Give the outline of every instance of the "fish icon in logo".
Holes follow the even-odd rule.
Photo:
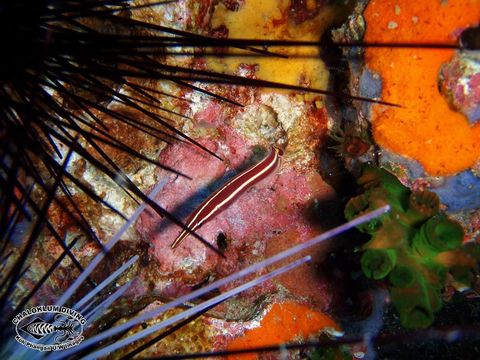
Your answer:
[[[63,306],[53,305],[42,305],[32,308],[26,309],[14,317],[12,321],[17,334],[15,338],[19,343],[29,348],[40,351],[56,351],[68,349],[79,344],[85,338],[82,334],[87,321],[78,311]]]
[[[22,326],[20,329],[36,339],[39,340],[48,335],[55,334],[54,342],[59,343],[71,340],[79,336],[79,332],[75,329],[79,324],[77,320],[73,319],[64,318],[61,314],[57,314],[52,323],[46,321],[39,317],[35,317],[32,321]]]

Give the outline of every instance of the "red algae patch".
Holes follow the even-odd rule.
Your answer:
[[[324,111],[315,111],[313,116],[310,112],[293,119],[289,127],[289,141],[279,169],[244,192],[231,204],[197,230],[198,234],[215,246],[223,248],[224,259],[191,236],[187,237],[173,250],[170,246],[182,229],[159,217],[153,211],[147,210],[140,217],[135,228],[149,245],[149,253],[154,260],[155,292],[166,296],[178,292],[183,293],[191,287],[212,279],[226,276],[287,248],[306,241],[322,231],[322,225],[317,224],[308,217],[315,200],[334,197],[334,190],[322,181],[316,170],[315,156],[309,145],[300,147],[305,139],[314,144],[319,139],[309,139],[314,128],[320,135],[325,128],[326,117]],[[189,179],[158,170],[156,174],[167,182],[156,198],[159,204],[178,218],[183,220],[209,195],[224,184],[231,176],[262,160],[274,140],[266,141],[262,132],[250,127],[250,123],[261,122],[262,117],[255,112],[247,112],[232,115],[211,103],[207,103],[192,115],[195,121],[201,122],[206,129],[206,135],[198,141],[225,160],[220,161],[188,144],[176,143],[163,150],[160,155],[160,161],[193,178]],[[250,299],[263,295],[286,290],[309,301],[322,309],[328,308],[331,303],[328,280],[315,273],[312,266],[307,266],[280,277],[241,295]],[[273,125],[282,121],[286,114],[272,110]],[[269,124],[267,136],[280,128]],[[301,279],[305,278],[313,286],[307,287]],[[212,123],[216,124],[215,131],[209,131]],[[314,256],[322,257],[319,250]],[[281,137],[284,131],[278,131]]]
[[[442,64],[450,60],[455,51],[442,49],[418,49],[368,48],[365,55],[368,68],[380,74],[382,78],[382,100],[403,105],[402,109],[375,105],[372,113],[373,132],[375,140],[381,146],[420,162],[430,175],[450,175],[472,167],[480,157],[480,145],[478,141],[478,130],[473,130],[465,116],[450,109],[447,103],[438,90],[438,74]],[[435,1],[385,0],[379,1],[375,0],[370,2],[364,14],[367,25],[364,40],[368,42],[423,42],[456,43],[460,31],[479,22],[480,4],[479,0]]]
[[[274,303],[270,309],[261,321],[259,326],[255,328],[247,330],[242,336],[234,339],[227,345],[227,350],[233,350],[265,346],[276,345],[302,338],[304,339],[327,329],[332,329],[339,330],[339,326],[329,317],[323,313],[314,310],[307,306],[291,301],[280,303]],[[226,357],[229,359],[256,360],[257,354],[244,354],[242,355],[234,355]]]
[[[285,248],[305,241],[320,232],[303,216],[316,196],[331,195],[332,191],[327,185],[320,189],[312,188],[308,180],[313,175],[310,169],[307,174],[299,174],[294,169],[283,169],[261,181],[236,199],[234,203],[198,229],[198,233],[217,247],[216,240],[221,231],[225,236],[227,243],[225,254],[226,259],[222,259],[190,235],[176,249],[171,249],[170,245],[180,231],[178,227],[161,220],[151,211],[144,212],[136,227],[145,237],[151,245],[151,253],[158,261],[158,272],[166,276],[174,274],[175,282],[194,285],[213,273],[226,275],[263,259],[265,255],[273,255],[281,242]],[[193,180],[178,178],[168,183],[162,190],[158,198],[159,203],[169,211],[181,211],[184,216],[201,200],[196,198],[204,193],[211,192],[212,185],[228,171],[224,164],[229,162],[235,167],[240,159],[249,158],[245,146],[232,147],[222,146],[224,150],[216,151],[227,160],[223,162],[196,152],[188,146],[176,145],[162,152],[162,156],[174,163],[188,158],[176,166],[187,174],[198,173]],[[289,232],[296,236],[285,236]]]

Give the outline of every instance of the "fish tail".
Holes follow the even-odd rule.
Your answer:
[[[172,242],[171,247],[173,249],[177,247],[190,233],[186,230],[184,229],[176,239]],[[190,229],[193,231],[196,229],[194,228]]]

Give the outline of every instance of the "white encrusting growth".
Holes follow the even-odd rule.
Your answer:
[[[300,120],[302,116],[305,112],[305,105],[302,103],[293,99],[286,95],[270,93],[261,95],[261,103],[270,106],[275,112],[277,116],[277,120],[286,131],[290,130]]]

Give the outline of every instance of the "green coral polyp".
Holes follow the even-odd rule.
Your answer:
[[[426,328],[431,325],[434,319],[433,312],[426,308],[421,306],[416,306],[412,308],[401,312],[400,315],[400,319],[402,323],[405,327],[412,328]]]
[[[380,207],[387,204],[386,202],[382,204],[378,203],[374,205],[371,204],[369,196],[367,194],[363,194],[351,199],[347,204],[344,212],[345,216],[349,221],[361,215],[366,212],[371,211],[372,208]],[[366,233],[372,234],[381,226],[382,222],[382,217],[379,217],[358,226],[359,230]]]
[[[441,292],[444,286],[449,268],[443,264],[448,264],[455,279],[462,283],[471,281],[471,273],[466,266],[453,266],[448,262],[440,262],[441,258],[446,259],[459,258],[453,256],[460,251],[464,235],[461,225],[440,212],[438,195],[429,191],[412,191],[401,183],[394,175],[383,169],[367,163],[357,181],[364,191],[349,201],[345,208],[345,217],[350,220],[366,212],[374,210],[385,204],[391,205],[391,211],[378,220],[359,226],[359,230],[370,234],[372,239],[363,246],[364,252],[360,260],[363,273],[368,277],[376,280],[389,279],[392,303],[399,313],[401,323],[407,328],[426,328],[434,321],[434,314],[442,307]]]
[[[389,280],[392,285],[396,287],[403,288],[413,286],[416,278],[416,272],[409,267],[403,265],[399,265],[394,268],[389,275]]]
[[[449,219],[444,215],[438,215],[429,219],[414,236],[412,243],[413,248],[417,251],[419,255],[426,257],[433,257],[442,252],[455,249],[461,246],[464,235],[462,227],[457,223]]]
[[[389,249],[368,249],[363,253],[361,260],[361,266],[364,273],[367,277],[377,280],[385,278],[391,271],[394,267],[396,262],[396,254],[395,250]]]
[[[408,209],[406,213],[408,219],[407,222],[413,225],[419,225],[424,222],[429,218],[435,215],[439,212],[439,200],[438,196],[434,193],[429,191],[414,191],[409,195]]]
[[[404,211],[408,206],[408,201],[410,193],[410,190],[404,186],[402,184],[394,175],[387,171],[370,164],[364,164],[362,175],[358,180],[358,184],[363,187],[367,191],[371,191],[374,198],[384,197],[395,211]]]
[[[434,310],[432,307],[432,299],[435,303],[435,307],[437,307],[439,303],[439,294],[436,299],[430,296],[427,290],[420,280],[410,287],[406,288],[391,288],[391,299],[395,308],[399,311],[401,323],[406,327],[411,328],[424,328],[429,326],[434,320]]]
[[[430,242],[436,247],[443,251],[452,250],[457,248],[461,246],[464,236],[463,229],[460,224],[447,218],[447,217],[443,215],[430,219],[426,224],[426,232],[428,233]]]

